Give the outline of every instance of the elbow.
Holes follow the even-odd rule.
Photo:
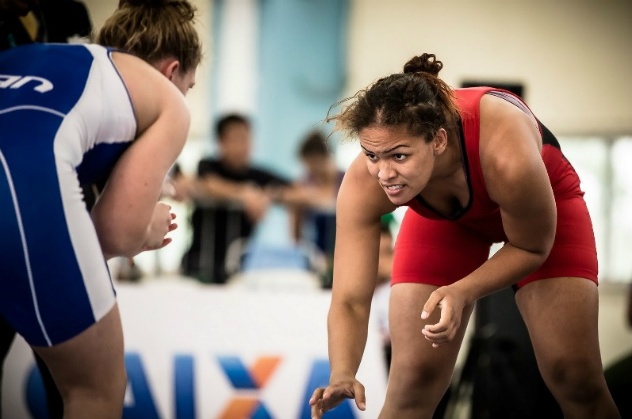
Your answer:
[[[549,223],[545,227],[541,229],[538,237],[540,238],[534,242],[532,246],[528,246],[524,249],[529,251],[535,257],[537,266],[538,267],[544,263],[548,258],[554,245],[555,241],[557,224],[556,220],[553,216]]]
[[[539,246],[530,248],[522,248],[530,255],[529,259],[531,260],[531,267],[530,271],[533,271],[539,268],[548,258],[552,249],[554,242],[554,237],[545,239]]]
[[[351,300],[346,300],[338,301],[337,304],[331,304],[330,313],[333,317],[340,316],[348,318],[363,319],[368,319],[370,312],[371,304],[371,300],[349,299]]]
[[[556,231],[557,223],[554,221],[548,230],[548,233],[544,235],[544,237],[539,254],[542,260],[542,264],[548,258],[553,247],[555,242]]]
[[[536,252],[532,252],[535,256],[533,266],[533,270],[535,270],[541,267],[545,262],[549,256],[551,250],[551,246]]]
[[[546,244],[540,255],[542,262],[543,263],[549,256],[553,247],[554,242],[554,238],[550,238],[552,239],[548,242]]]

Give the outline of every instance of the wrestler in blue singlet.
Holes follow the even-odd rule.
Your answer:
[[[109,274],[90,215],[84,202],[80,186],[105,179],[120,156],[135,138],[136,120],[126,88],[111,60],[109,50],[95,45],[31,44],[0,52],[0,267],[0,315],[33,346],[52,346],[79,334],[104,316],[115,304],[115,295]]]

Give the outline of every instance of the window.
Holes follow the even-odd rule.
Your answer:
[[[599,261],[599,275],[601,281],[626,282],[632,280],[632,220],[629,216],[632,212],[632,137],[561,137],[559,139],[564,154],[574,166],[581,179],[587,205],[593,221]]]
[[[632,136],[617,139],[612,145],[611,151],[612,175],[612,198],[609,241],[607,251],[609,255],[609,269],[605,278],[615,281],[623,281],[628,282],[632,281],[632,150]]]

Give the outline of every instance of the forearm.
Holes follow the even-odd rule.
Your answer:
[[[127,212],[122,216],[119,211],[115,211],[112,206],[100,199],[95,206],[92,212],[92,217],[102,250],[104,256],[108,259],[119,256],[128,257],[132,257],[139,253],[146,238],[147,228],[151,219],[152,209],[155,204],[136,202],[133,206],[131,205]]]
[[[507,243],[488,260],[477,269],[462,280],[452,284],[456,288],[461,288],[467,297],[468,303],[472,303],[485,296],[505,288],[513,285],[538,268],[546,259],[549,253],[537,253],[521,249]]]
[[[370,306],[352,306],[348,304],[332,305],[328,318],[328,327],[329,357],[331,368],[331,382],[347,377],[354,377],[358,370],[366,344]]]
[[[140,253],[141,253],[144,239],[144,236],[138,236],[137,240],[129,239],[131,238],[122,236],[118,239],[109,234],[105,238],[103,234],[99,236],[100,243],[105,261],[117,257],[124,257],[128,258],[133,257]]]
[[[195,182],[194,193],[195,197],[199,199],[209,199],[223,201],[234,201],[238,202],[242,201],[248,187],[252,187],[249,184],[241,182],[236,182],[220,178],[216,176],[208,176]]]

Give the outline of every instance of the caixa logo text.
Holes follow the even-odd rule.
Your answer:
[[[14,89],[23,88],[30,88],[38,92],[43,93],[47,92],[53,89],[53,84],[48,80],[42,77],[26,75],[27,76],[0,74],[0,88],[6,89],[7,88]]]
[[[329,362],[325,359],[314,359],[310,364],[308,373],[299,385],[303,385],[302,397],[297,411],[288,413],[288,417],[276,418],[268,407],[266,402],[259,396],[278,367],[283,361],[281,357],[269,356],[259,357],[247,366],[238,356],[213,356],[215,360],[232,388],[232,395],[226,399],[214,401],[222,406],[218,414],[211,418],[206,415],[202,419],[311,419],[309,400],[314,389],[328,384],[330,372]],[[135,352],[128,352],[125,356],[128,384],[126,401],[123,413],[123,419],[198,419],[199,411],[196,396],[196,372],[194,356],[187,354],[180,354],[173,357],[173,375],[171,384],[173,405],[173,412],[160,412],[154,396],[155,392],[148,377],[141,355]],[[37,368],[34,364],[28,376],[26,387],[26,401],[32,417],[47,418],[46,398],[41,377]],[[347,400],[326,414],[328,419],[356,419],[351,400]],[[201,396],[206,398],[213,397],[213,392],[208,392]]]

